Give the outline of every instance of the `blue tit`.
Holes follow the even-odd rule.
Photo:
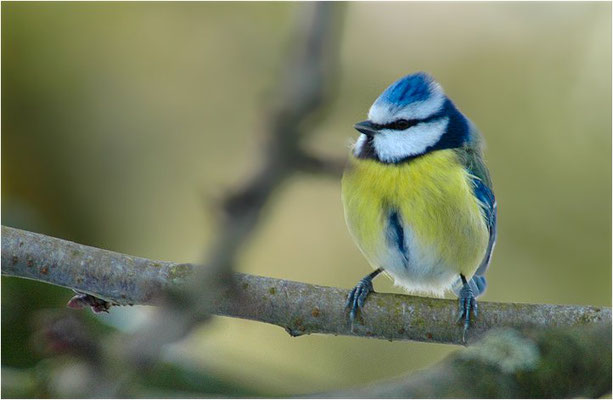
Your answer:
[[[352,322],[363,305],[369,293],[373,291],[372,279],[383,272],[393,278],[396,284],[410,293],[420,293],[441,296],[450,289],[459,297],[458,322],[463,322],[466,333],[472,316],[478,315],[476,299],[486,288],[485,274],[489,264],[496,239],[496,203],[488,170],[483,162],[483,141],[477,129],[446,95],[441,87],[429,74],[419,72],[402,78],[391,85],[378,97],[369,110],[368,120],[356,124],[355,129],[361,133],[355,144],[342,180],[342,197],[346,222],[353,239],[374,270],[360,281],[349,295],[347,302]]]

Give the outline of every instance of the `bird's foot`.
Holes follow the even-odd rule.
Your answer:
[[[350,310],[349,316],[352,324],[355,320],[358,313],[362,308],[368,295],[372,292],[374,292],[371,276],[368,276],[359,281],[359,282],[352,290],[349,295],[346,302],[345,308]]]
[[[469,285],[465,283],[460,291],[459,298],[459,307],[457,323],[463,323],[464,327],[463,332],[463,341],[465,341],[465,335],[469,328],[471,320],[471,315],[477,317],[478,313],[478,309],[477,302],[472,290]]]

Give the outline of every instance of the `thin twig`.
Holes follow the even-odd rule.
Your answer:
[[[306,173],[316,174],[321,176],[325,176],[336,179],[340,179],[346,162],[344,159],[336,159],[320,157],[314,154],[304,153],[299,161],[299,169]]]
[[[453,323],[457,310],[456,301],[395,294],[373,293],[364,307],[361,321],[350,326],[343,306],[348,290],[237,273],[234,277],[234,296],[223,291],[206,306],[213,314],[254,320],[278,325],[294,336],[316,333],[370,337],[389,340],[409,340],[441,343],[462,344],[462,329]],[[194,265],[150,260],[78,244],[60,239],[2,226],[2,274],[37,280],[67,287],[92,295],[118,305],[135,304],[154,304],[158,293],[164,290],[181,287],[192,276]],[[480,337],[487,330],[505,325],[515,326],[532,325],[543,327],[585,326],[597,322],[611,323],[611,309],[607,307],[480,302],[480,315],[469,332],[468,342]]]

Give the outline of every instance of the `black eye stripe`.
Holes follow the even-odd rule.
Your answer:
[[[379,130],[383,129],[398,130],[405,130],[422,122],[422,120],[414,119],[408,120],[404,119],[400,119],[386,124],[373,124],[375,128]]]
[[[423,119],[399,119],[386,124],[371,124],[378,130],[384,129],[397,130],[404,130],[419,124],[420,123],[426,123],[437,120],[445,116],[442,111]]]

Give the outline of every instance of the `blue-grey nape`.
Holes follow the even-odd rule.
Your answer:
[[[424,101],[428,99],[432,96],[432,92],[435,81],[431,76],[423,72],[419,72],[404,77],[396,81],[385,90],[377,100],[377,102],[388,103],[401,107],[416,102]]]

